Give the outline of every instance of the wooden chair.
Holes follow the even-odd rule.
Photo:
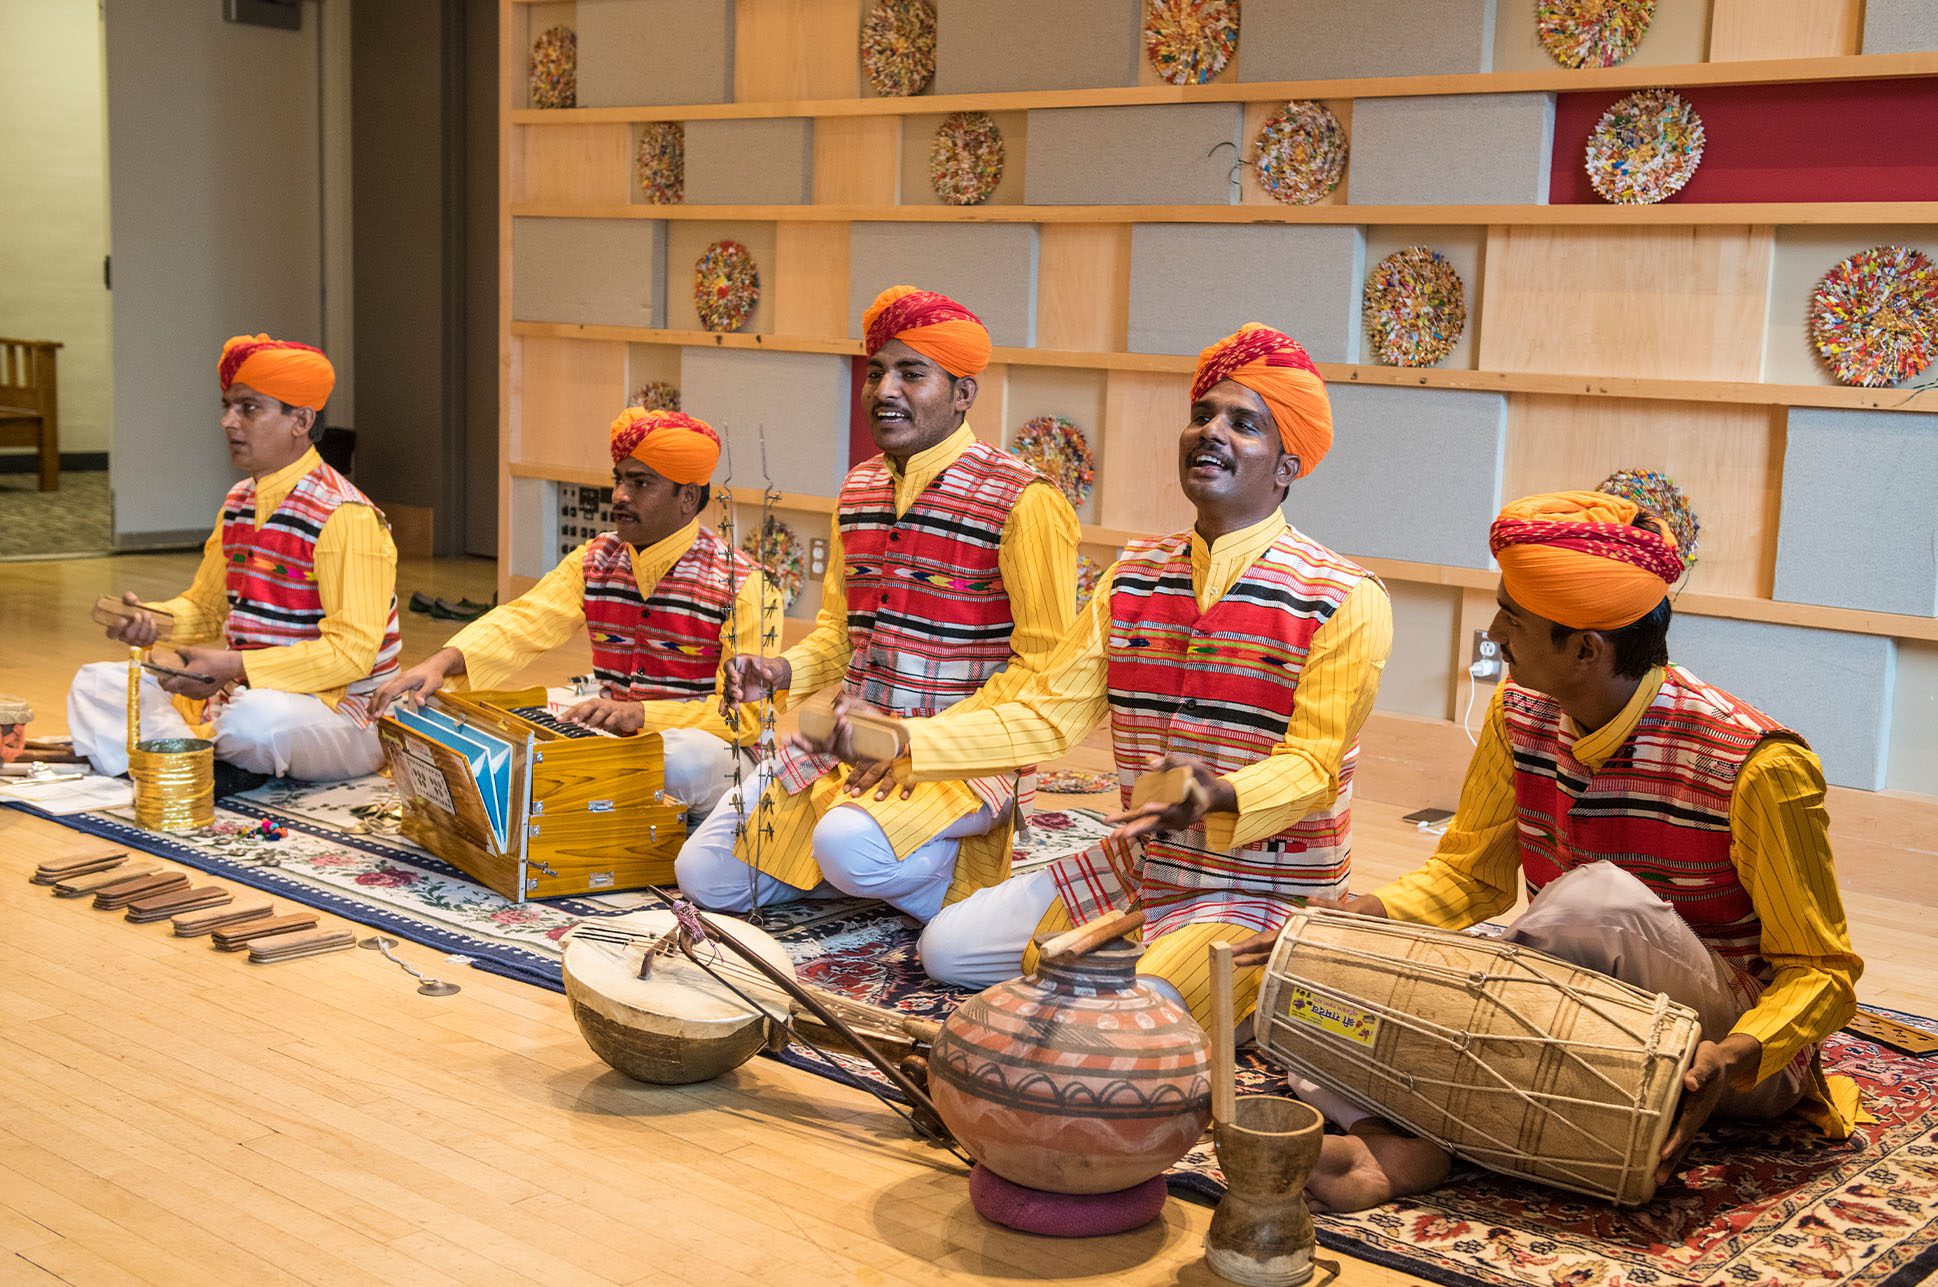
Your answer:
[[[0,447],[36,446],[39,453],[39,490],[43,492],[59,490],[58,405],[55,352],[62,347],[61,342],[0,337]]]

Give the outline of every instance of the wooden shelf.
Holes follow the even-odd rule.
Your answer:
[[[1684,592],[1675,599],[1675,611],[1688,614],[1907,639],[1938,641],[1938,618],[1912,616],[1778,601],[1739,596]],[[1498,573],[1490,570],[1364,557],[1341,551],[1386,581],[1491,591],[1498,583]],[[519,462],[509,465],[510,476],[600,486],[610,485],[610,473],[579,468]],[[1082,544],[1117,547],[1153,533],[1085,524],[1079,529]],[[834,512],[835,498],[796,493],[778,493],[776,509],[825,514]],[[742,487],[739,504],[759,504],[759,490]]]
[[[1680,226],[1938,224],[1938,202],[1821,202],[1716,203],[1508,205],[980,205],[693,205],[512,203],[512,217],[837,223],[888,222],[1090,224],[1165,223],[1359,225],[1495,225],[1673,227]]]
[[[1938,52],[1569,70],[1558,67],[1533,71],[1176,86],[1164,85],[881,98],[858,98],[560,109],[513,108],[508,115],[512,126],[574,125],[740,118],[923,115],[969,110],[1000,111],[1103,106],[1403,97],[1457,94],[1612,91],[1661,86],[1684,88],[1722,85],[1796,83],[1938,75]]]
[[[1320,363],[1323,377],[1335,383],[1487,392],[1860,410],[1938,412],[1938,388],[1904,389],[1665,379]],[[860,356],[863,345],[857,340],[530,322],[512,322],[513,336]],[[1110,353],[998,347],[992,350],[992,364],[1189,375],[1196,359],[1183,355]]]

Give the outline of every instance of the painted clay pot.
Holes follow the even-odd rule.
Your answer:
[[[1120,939],[1066,965],[1041,964],[1037,973],[993,986],[963,1004],[948,1018],[931,1050],[931,1092],[938,1111],[955,1136],[982,1165],[1013,1183],[1056,1194],[1115,1193],[1162,1173],[1200,1139],[1210,1116],[1209,1046],[1204,1032],[1185,1009],[1135,978],[1141,947]]]

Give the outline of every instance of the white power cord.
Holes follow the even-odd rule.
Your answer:
[[[1471,715],[1479,684],[1482,680],[1497,680],[1501,671],[1501,662],[1496,658],[1484,658],[1471,664],[1467,671],[1470,677],[1468,698],[1463,712],[1462,721],[1463,732],[1470,744],[1477,747],[1477,738],[1470,725]]]

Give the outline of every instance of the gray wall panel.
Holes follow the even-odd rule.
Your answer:
[[[1133,226],[1128,347],[1133,352],[1194,354],[1249,321],[1263,322],[1294,336],[1317,361],[1353,362],[1359,353],[1359,306],[1364,268],[1362,230],[1348,226],[1244,226],[1188,224],[1141,224]]]
[[[1034,345],[1038,238],[1034,224],[969,224],[856,222],[852,226],[850,335],[861,336],[861,316],[880,290],[903,283],[950,295],[983,319],[996,346],[1028,347]]]
[[[1862,54],[1896,53],[1938,50],[1938,5],[1929,0],[1865,0]]]
[[[1049,7],[1040,0],[937,0],[937,59],[933,93],[942,94],[1106,87],[1137,84],[1139,66],[1142,0],[1057,0]]]
[[[513,220],[512,316],[518,320],[652,327],[664,327],[666,224],[659,220],[624,220],[517,218]]]
[[[1025,197],[1030,204],[1232,204],[1239,188],[1231,180],[1233,160],[1243,152],[1210,149],[1223,142],[1242,149],[1242,104],[1197,104],[1037,110],[1028,112]]]
[[[1492,70],[1496,0],[1272,0],[1243,7],[1241,81],[1263,81],[1486,72]]]
[[[812,120],[807,117],[757,120],[698,120],[685,123],[685,202],[692,204],[803,204],[811,201]]]
[[[1352,204],[1538,204],[1547,202],[1554,113],[1552,94],[1497,94],[1430,96],[1355,101],[1347,185]]]
[[[732,481],[737,490],[749,488],[756,497],[761,485],[761,438],[764,432],[767,473],[776,489],[825,497],[835,495],[846,472],[851,390],[851,358],[844,356],[687,347],[681,350],[681,403],[719,430],[731,455]],[[724,455],[715,480],[726,482],[730,463]]]
[[[727,102],[733,98],[733,0],[578,0],[576,14],[577,52],[577,103],[580,107]]]
[[[1669,639],[1671,659],[1698,677],[1756,705],[1806,738],[1822,759],[1827,779],[1833,784],[1868,790],[1884,788],[1896,664],[1895,639],[1713,617],[1677,615],[1671,625]]]
[[[1499,394],[1333,384],[1329,386],[1335,425],[1334,445],[1312,474],[1292,486],[1285,509],[1289,519],[1308,535],[1346,554],[1487,569],[1492,566],[1487,541],[1487,528],[1500,509],[1506,434],[1506,398]]]
[[[1938,415],[1798,408],[1789,412],[1774,597],[1782,600],[1923,616],[1938,615],[1938,464]]]

